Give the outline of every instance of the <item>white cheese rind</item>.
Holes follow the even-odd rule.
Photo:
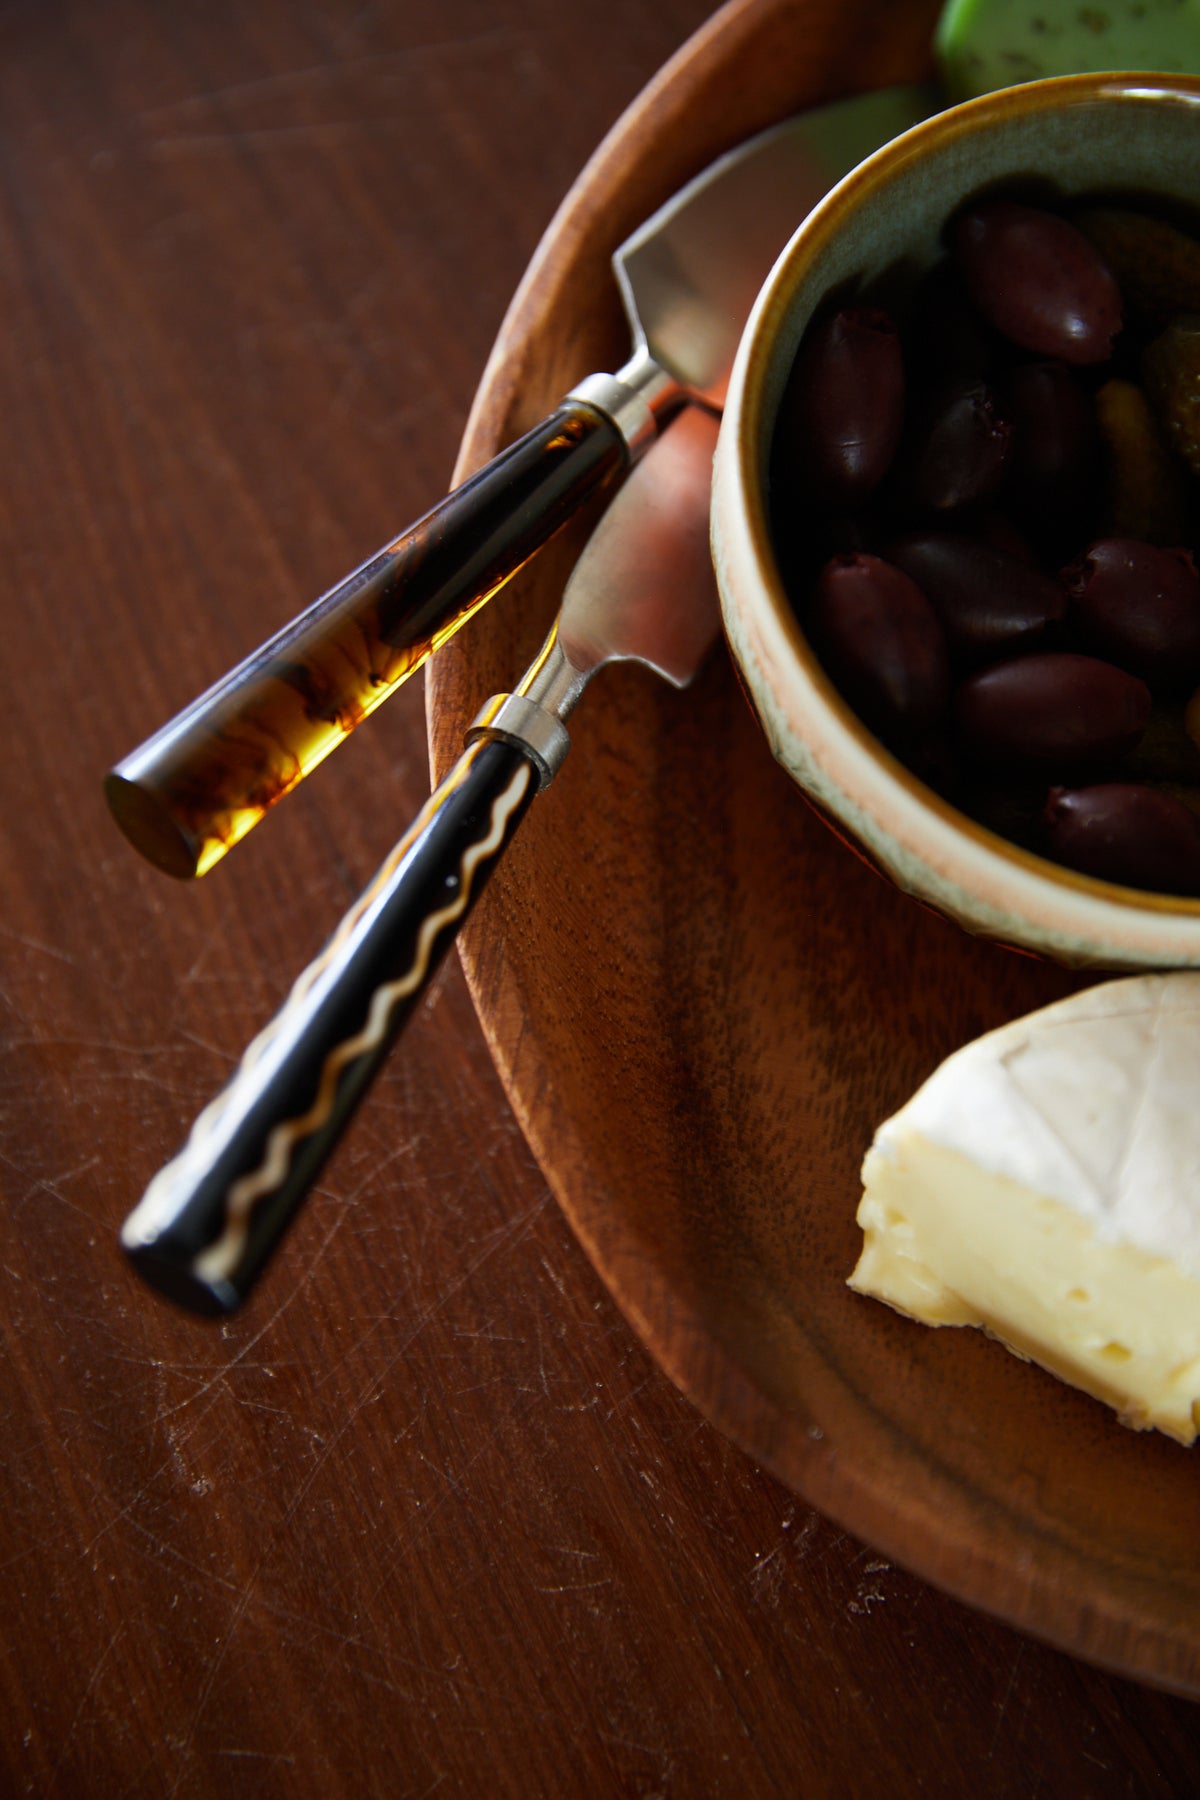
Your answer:
[[[1156,1426],[1185,1443],[1193,1442],[1200,1417],[1200,975],[1170,974],[1103,984],[991,1033],[948,1059],[898,1114],[881,1127],[864,1164],[863,1252],[850,1284],[928,1324],[981,1324],[1017,1351],[1115,1407],[1129,1425]]]
[[[1102,1237],[1169,1258],[1200,1280],[1200,972],[1130,978],[1094,987],[988,1034],[951,1056],[876,1136],[874,1150],[887,1157],[902,1133],[914,1131],[981,1166],[1062,1202],[1088,1220]]]

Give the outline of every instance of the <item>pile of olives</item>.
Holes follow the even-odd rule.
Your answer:
[[[953,804],[1024,847],[1089,875],[1159,892],[1200,896],[1200,582],[1194,559],[1200,520],[1200,238],[1143,206],[1076,203],[1068,209],[990,195],[966,205],[946,224],[946,254],[899,306],[883,306],[875,293],[844,295],[814,318],[796,356],[777,422],[771,465],[771,516],[781,571],[801,623],[832,681],[860,717],[899,758]]]

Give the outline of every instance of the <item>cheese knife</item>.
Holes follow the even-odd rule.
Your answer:
[[[560,612],[538,656],[514,691],[487,702],[468,734],[468,747],[293,989],[276,1017],[254,1040],[229,1084],[201,1114],[181,1152],[156,1175],[122,1229],[122,1242],[134,1265],[150,1284],[193,1311],[215,1316],[232,1312],[249,1292],[537,794],[552,781],[570,746],[565,722],[595,673],[613,660],[639,660],[679,687],[688,683],[718,633],[719,609],[708,547],[708,504],[717,421],[711,413],[692,407],[650,452],[600,521],[567,585]]]
[[[274,636],[111,770],[104,785],[112,815],[133,846],[161,869],[184,878],[205,873],[546,542],[585,500],[612,489],[686,401],[719,409],[743,324],[772,263],[813,204],[866,155],[935,109],[932,90],[894,87],[816,109],[766,131],[716,161],[643,224],[615,253],[612,267],[631,327],[632,356],[615,375],[592,374],[575,386],[553,413]]]

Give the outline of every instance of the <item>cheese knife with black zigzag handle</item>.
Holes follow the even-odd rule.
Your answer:
[[[488,702],[469,732],[467,748],[267,1026],[248,1048],[231,1081],[199,1116],[182,1151],[156,1175],[122,1229],[122,1245],[148,1283],[194,1311],[216,1316],[233,1311],[248,1294],[537,793],[551,782],[570,745],[565,720],[595,672],[611,660],[640,660],[680,687],[692,677],[717,633],[719,613],[707,544],[708,498],[717,421],[695,408],[653,447],[601,521],[567,586],[561,611],[539,655],[515,691]]]

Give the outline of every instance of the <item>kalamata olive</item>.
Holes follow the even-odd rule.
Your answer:
[[[965,666],[1005,658],[1036,647],[1067,612],[1067,598],[1060,586],[1030,563],[966,533],[929,533],[907,535],[886,546],[886,557],[914,580],[932,604],[943,626],[952,659]]]
[[[1060,361],[1044,361],[1016,366],[1005,378],[1003,404],[1013,429],[1005,498],[1042,535],[1070,544],[1079,542],[1089,529],[1088,515],[1097,491],[1100,435],[1092,404],[1078,377]]]
[[[933,726],[945,711],[949,692],[948,661],[942,629],[929,602],[907,575],[871,554],[835,555],[819,572],[811,618],[812,637],[828,671],[847,700],[870,726],[890,741],[912,741]]]
[[[1151,696],[1143,681],[1103,661],[1075,653],[1043,652],[995,665],[965,679],[957,692],[955,710],[959,732],[966,747],[985,762],[1018,770],[1038,769],[1065,779],[1102,772],[1138,743],[1151,713]]]
[[[907,442],[902,480],[904,498],[920,508],[942,514],[952,512],[987,498],[998,489],[1008,463],[1010,426],[1000,412],[993,393],[982,381],[967,379],[942,390],[921,416]]]
[[[1043,816],[1045,850],[1052,858],[1082,873],[1118,883],[1173,894],[1200,894],[1200,821],[1182,801],[1162,790],[1135,783],[1110,783],[1074,790],[1055,788],[1050,791]]]
[[[1071,599],[1069,617],[1083,639],[1099,654],[1140,676],[1151,686],[1167,692],[1186,692],[1200,680],[1200,580],[1189,552],[1162,548],[1133,539],[1112,537],[1095,541],[1077,560],[1062,571],[1062,582]]]
[[[850,504],[872,493],[889,470],[900,438],[904,411],[904,375],[900,340],[891,318],[878,308],[844,309],[810,330],[801,347],[782,406],[779,424],[781,461],[790,462],[800,484],[807,486],[816,500]]]
[[[968,206],[955,221],[952,241],[970,293],[984,317],[1015,345],[1077,366],[1106,362],[1122,324],[1122,302],[1117,283],[1098,251],[1076,227],[1052,212],[998,198]]]
[[[1135,258],[1163,237],[1122,214],[1130,324],[1106,368],[1123,325],[1123,298],[1104,250],[1066,218],[1007,196],[970,201],[946,226],[947,254],[905,296],[903,351],[889,315],[852,306],[811,326],[794,366],[771,453],[770,508],[779,564],[829,675],[861,718],[935,793],[1016,844],[1097,876],[1162,892],[1200,893],[1200,575],[1182,543],[1199,559],[1192,490],[1200,461],[1200,314],[1166,282],[1166,311],[1149,315],[1139,302],[1145,271]],[[1187,253],[1200,269],[1200,237]]]

